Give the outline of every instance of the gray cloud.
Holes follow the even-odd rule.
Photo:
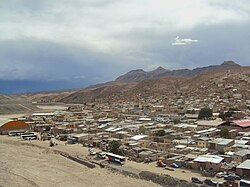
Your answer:
[[[135,68],[142,68],[149,70],[160,65],[170,69],[179,68],[191,68],[220,63],[225,60],[234,60],[243,65],[249,65],[250,58],[248,41],[250,30],[250,2],[246,0],[237,1],[233,0],[209,0],[205,1],[183,0],[172,1],[164,0],[155,1],[151,0],[126,1],[104,0],[76,0],[72,1],[64,0],[45,0],[41,1],[25,0],[1,0],[0,5],[0,80],[28,80],[67,81],[84,82],[90,84],[111,80],[120,74]]]

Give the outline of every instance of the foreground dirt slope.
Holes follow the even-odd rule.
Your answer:
[[[30,186],[58,186],[62,187],[75,186],[99,186],[97,187],[119,186],[123,187],[140,186],[150,187],[159,186],[154,183],[128,177],[119,174],[113,173],[101,168],[90,169],[78,164],[63,157],[49,152],[45,149],[23,145],[19,142],[9,141],[8,137],[4,137],[0,136],[0,185],[5,187],[9,186],[13,187],[18,186],[23,186],[27,187]]]

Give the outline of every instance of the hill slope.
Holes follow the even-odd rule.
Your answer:
[[[222,70],[218,69],[213,71],[209,71],[205,72],[193,77],[188,77],[166,76],[158,78],[152,78],[146,79],[137,83],[115,83],[91,89],[83,89],[73,93],[59,100],[60,102],[71,103],[100,102],[118,102],[135,101],[146,100],[150,98],[163,98],[162,96],[169,99],[175,98],[177,94],[181,92],[188,97],[194,96],[198,98],[205,98],[208,94],[216,93],[222,97],[228,94],[228,97],[232,97],[233,94],[240,93],[244,99],[250,98],[249,94],[250,86],[250,67],[241,67],[239,68],[234,68],[231,70],[226,69]],[[235,91],[233,92],[232,89],[226,89],[229,84]]]

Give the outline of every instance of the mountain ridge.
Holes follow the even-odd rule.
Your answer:
[[[199,67],[189,70],[191,69],[182,69],[172,70],[168,70],[160,66],[154,70],[150,71],[145,71],[142,69],[133,70],[123,75],[122,75],[115,79],[115,81],[122,82],[128,82],[126,83],[133,82],[139,82],[146,79],[151,78],[161,77],[168,76],[180,76],[189,77],[197,75],[206,71],[208,71],[218,69],[225,69],[236,68],[241,67],[241,66],[233,61],[224,61],[222,64],[218,65],[212,65],[204,67]]]

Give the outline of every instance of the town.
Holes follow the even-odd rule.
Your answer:
[[[106,161],[118,163],[121,167],[125,168],[127,164],[126,160],[144,164],[145,169],[152,163],[154,167],[158,167],[162,172],[167,171],[174,176],[177,171],[182,171],[185,176],[185,171],[191,171],[192,178],[189,179],[190,182],[214,186],[238,186],[239,180],[242,186],[250,185],[249,181],[250,173],[250,119],[249,114],[250,100],[248,100],[231,87],[226,89],[231,89],[233,95],[232,100],[237,101],[240,105],[233,104],[238,108],[233,108],[226,99],[221,98],[216,94],[212,95],[205,100],[201,98],[190,97],[184,100],[184,97],[178,96],[172,100],[172,107],[153,99],[145,105],[140,103],[127,102],[123,104],[117,104],[109,105],[106,103],[97,102],[81,104],[67,105],[64,109],[45,112],[34,113],[6,121],[1,122],[0,131],[1,135],[16,136],[20,136],[22,139],[32,141],[48,141],[48,146],[56,147],[58,142],[64,142],[65,146],[69,146],[73,144],[83,145],[88,152],[88,160],[97,159],[97,163],[102,166]],[[207,103],[211,103],[210,100],[221,103],[220,106],[227,110],[219,113],[214,111],[217,105],[212,109],[208,108]],[[191,107],[184,112],[176,110],[180,104]],[[199,108],[202,102],[204,108]],[[199,178],[196,173],[203,177]],[[79,146],[79,150],[84,149]]]

